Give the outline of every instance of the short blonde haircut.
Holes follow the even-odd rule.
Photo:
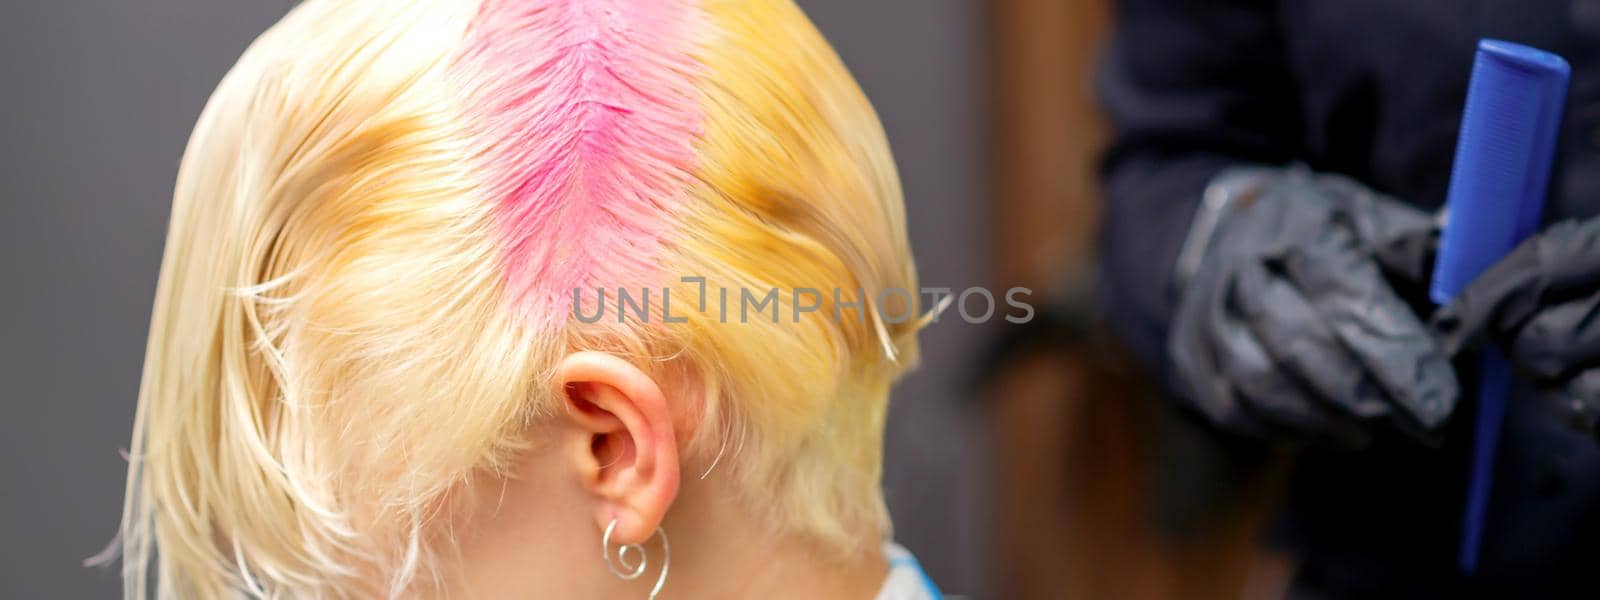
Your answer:
[[[154,570],[158,597],[330,597],[403,594],[441,581],[450,541],[439,525],[471,476],[503,473],[529,444],[526,427],[560,408],[550,369],[566,353],[592,348],[617,352],[652,373],[681,375],[706,393],[671,397],[694,427],[683,443],[688,457],[721,457],[716,476],[732,478],[745,504],[787,532],[815,537],[847,556],[888,529],[880,488],[882,433],[890,384],[916,361],[918,319],[883,318],[919,312],[899,184],[881,126],[866,99],[818,32],[789,0],[479,0],[475,1],[307,0],[254,43],[219,85],[195,128],[179,172],[140,393],[122,535],[126,595],[144,597]],[[673,324],[656,299],[648,314],[586,322],[573,318],[573,289],[671,289]],[[778,293],[778,322],[688,301],[722,289]],[[802,288],[820,291],[818,311],[794,312]]]

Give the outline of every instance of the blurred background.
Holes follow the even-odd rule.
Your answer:
[[[1109,24],[1107,0],[799,0],[856,75],[884,121],[904,181],[912,240],[926,286],[1027,286],[1069,318],[1041,334],[979,328],[948,320],[924,333],[924,366],[897,390],[889,426],[885,485],[899,540],[913,550],[946,592],[980,598],[1234,598],[1266,594],[1286,568],[1256,550],[1272,470],[1223,490],[1192,484],[1205,474],[1163,472],[1156,457],[1186,450],[1182,423],[1164,414],[1099,329],[1085,290],[1099,211],[1094,168],[1105,134],[1091,88],[1095,56]],[[115,533],[123,493],[124,461],[172,186],[184,142],[209,93],[250,40],[294,5],[290,0],[85,0],[76,2],[7,3],[0,16],[0,282],[0,375],[8,390],[0,406],[0,597],[107,598],[120,593],[114,569],[84,568],[81,561],[103,549]],[[1178,507],[1157,502],[1174,488],[1192,501]]]

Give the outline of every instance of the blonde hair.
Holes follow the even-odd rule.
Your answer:
[[[866,99],[821,36],[789,0],[481,0],[475,1],[307,0],[256,41],[223,80],[198,121],[180,168],[143,373],[121,537],[126,596],[144,598],[153,569],[159,597],[330,597],[405,593],[440,581],[450,541],[439,526],[473,474],[501,474],[528,445],[525,426],[559,409],[549,370],[566,353],[590,348],[617,352],[653,373],[682,373],[706,393],[673,399],[697,426],[684,444],[688,456],[721,457],[717,477],[732,477],[746,505],[788,532],[813,536],[847,555],[888,529],[880,488],[882,432],[890,383],[916,362],[919,319],[885,319],[919,311],[899,185],[881,126]],[[572,318],[572,293],[603,288],[670,290],[672,305],[588,323]],[[716,302],[694,303],[706,288],[778,293],[779,318],[725,318]],[[819,290],[815,312],[796,310],[801,289]],[[908,290],[884,302],[877,290]]]

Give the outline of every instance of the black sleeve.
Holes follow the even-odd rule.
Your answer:
[[[1141,359],[1164,375],[1168,372],[1164,347],[1176,298],[1170,282],[1171,271],[1205,185],[1221,169],[1239,163],[1282,164],[1295,159],[1302,132],[1295,82],[1286,68],[1284,40],[1275,20],[1275,4],[1268,0],[1120,0],[1117,9],[1117,28],[1097,82],[1116,134],[1102,166],[1108,206],[1101,236],[1101,292],[1111,325]]]

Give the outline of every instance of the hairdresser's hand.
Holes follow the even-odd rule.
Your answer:
[[[1257,178],[1251,192],[1223,211],[1209,243],[1185,247],[1204,247],[1203,258],[1185,283],[1168,350],[1189,402],[1224,429],[1271,439],[1327,438],[1350,444],[1364,443],[1376,423],[1390,424],[1425,438],[1453,411],[1459,392],[1449,357],[1441,352],[1431,332],[1397,290],[1424,290],[1437,228],[1432,216],[1373,192],[1350,179],[1291,171],[1272,171]]]
[[[1561,222],[1528,240],[1466,287],[1451,304],[1438,310],[1432,321],[1444,350],[1453,354],[1485,340],[1497,341],[1504,348],[1522,377],[1537,385],[1558,412],[1591,433],[1600,417],[1600,219]]]

